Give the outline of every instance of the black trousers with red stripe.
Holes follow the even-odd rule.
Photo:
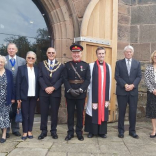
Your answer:
[[[73,135],[74,135],[74,115],[75,109],[76,107],[77,115],[76,131],[77,136],[78,135],[82,135],[83,121],[83,113],[84,109],[85,99],[70,99],[66,98],[67,104],[68,119],[67,123],[68,125],[68,134]]]

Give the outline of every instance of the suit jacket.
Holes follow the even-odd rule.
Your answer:
[[[64,74],[63,74],[65,89],[65,97],[69,99],[81,99],[86,98],[87,89],[90,82],[90,71],[89,64],[83,61],[81,61],[77,63],[77,62],[70,61],[66,63],[65,62]],[[84,92],[79,95],[80,96],[74,97],[72,96],[71,93],[68,92],[69,89],[73,88],[71,89],[77,89],[81,88],[83,91]],[[80,84],[81,83],[76,84],[72,83],[69,83],[69,80],[80,80],[80,79],[75,72],[72,67],[70,63],[72,63],[78,73],[84,81],[84,82]]]
[[[156,85],[154,72],[154,68],[152,64],[151,64],[147,66],[145,72],[145,83],[147,87],[148,91],[152,93],[155,88],[156,90]]]
[[[29,88],[28,81],[28,72],[27,65],[22,65],[24,66],[20,66],[18,69],[18,71],[16,79],[16,99],[19,100],[27,100],[28,94],[28,86]],[[38,81],[39,77],[38,67],[36,66],[34,66],[35,78],[35,98],[37,99],[39,96],[39,85]]]
[[[4,69],[6,70],[7,84],[7,90],[6,101],[6,105],[10,105],[11,104],[11,100],[15,100],[14,83],[13,85],[13,76],[11,72],[11,71],[8,70],[8,69]]]
[[[51,95],[53,97],[61,97],[61,86],[63,82],[62,73],[64,66],[61,64],[59,68],[52,74],[52,77],[50,77],[50,73],[46,68],[43,62],[40,62],[39,65],[39,83],[41,87],[40,86],[40,90],[39,95],[42,96],[48,96],[50,95],[45,92],[45,88],[52,86],[51,87],[53,86],[55,89]],[[55,60],[55,64],[56,63],[59,61]],[[58,67],[56,66],[55,66],[54,69]]]
[[[137,60],[132,59],[130,72],[130,75],[128,75],[128,73],[125,59],[123,59],[116,62],[115,74],[115,78],[117,83],[115,84],[117,85],[116,90],[116,94],[119,95],[125,95],[129,94],[135,96],[139,95],[138,94],[138,85],[140,81],[142,76],[141,71],[140,62],[136,61]],[[126,91],[125,88],[125,84],[134,84],[135,87],[130,91]]]

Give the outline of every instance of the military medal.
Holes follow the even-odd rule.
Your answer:
[[[13,72],[15,69],[13,66],[12,68]]]
[[[80,66],[81,69],[79,70],[83,71],[83,66]]]

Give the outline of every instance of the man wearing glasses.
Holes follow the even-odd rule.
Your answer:
[[[43,61],[44,62],[39,63],[39,82],[41,87],[39,93],[40,102],[41,118],[40,130],[42,131],[38,138],[40,140],[47,136],[47,123],[48,117],[49,105],[50,103],[51,109],[51,135],[53,139],[57,139],[58,138],[57,131],[56,126],[57,128],[58,112],[59,108],[61,99],[61,93],[62,77],[63,65],[55,59],[56,57],[56,52],[54,48],[51,47],[47,49],[46,56],[47,54],[48,59]]]

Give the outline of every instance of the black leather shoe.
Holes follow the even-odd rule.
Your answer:
[[[20,132],[14,132],[11,134],[14,134],[16,136],[21,136]]]
[[[130,136],[136,139],[140,138],[139,137],[136,133],[129,133]]]
[[[91,133],[90,133],[86,136],[89,138],[91,138],[95,135]]]
[[[120,138],[124,138],[124,134],[123,133],[119,133],[118,136]]]
[[[57,133],[51,133],[52,138],[54,139],[58,139],[58,137]]]
[[[22,140],[26,140],[27,138],[27,136],[22,136],[21,138]]]
[[[1,138],[0,141],[0,143],[4,143],[6,140],[7,139]]]
[[[98,135],[102,138],[107,138],[107,135],[105,134],[100,134]]]
[[[10,138],[10,134],[8,133],[6,133],[6,138]]]
[[[44,139],[47,135],[47,134],[42,133],[38,136],[38,140]]]
[[[79,135],[77,136],[78,140],[83,141],[84,139],[85,138],[81,135]]]
[[[66,141],[70,140],[75,136],[73,135],[72,135],[68,134],[65,138]]]

